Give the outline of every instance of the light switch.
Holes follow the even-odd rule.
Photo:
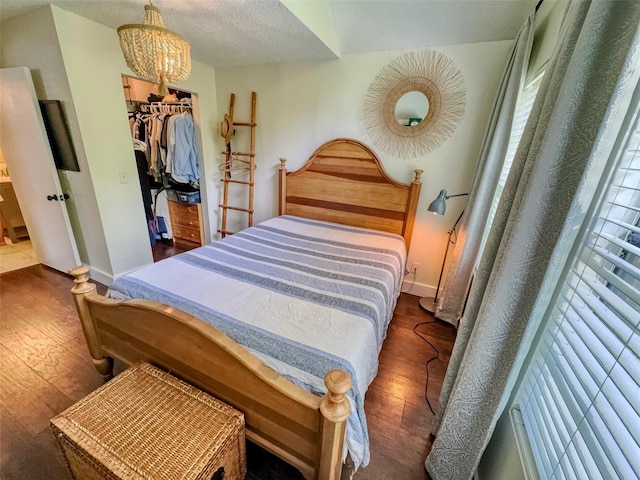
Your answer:
[[[124,184],[129,183],[129,175],[127,171],[119,171],[119,175],[120,183]]]

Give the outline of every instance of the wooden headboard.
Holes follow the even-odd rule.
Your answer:
[[[375,153],[365,144],[353,139],[339,138],[327,142],[317,148],[306,163],[298,171],[288,172],[285,166],[286,159],[280,159],[279,182],[279,215],[287,214],[395,233],[404,236],[408,252],[412,234],[421,186],[421,170],[415,170],[415,179],[409,184],[397,182],[387,174]]]

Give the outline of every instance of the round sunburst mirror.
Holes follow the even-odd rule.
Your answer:
[[[462,74],[455,64],[443,54],[430,50],[420,50],[407,53],[399,57],[382,69],[371,84],[366,96],[364,108],[364,116],[365,128],[373,144],[385,152],[398,157],[417,157],[437,148],[450,137],[465,112],[466,93]]]

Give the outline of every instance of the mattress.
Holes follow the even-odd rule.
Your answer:
[[[343,369],[352,376],[353,386],[348,396],[352,405],[352,412],[347,425],[346,446],[356,468],[369,463],[369,441],[364,410],[364,396],[378,369],[378,357],[400,292],[406,261],[406,250],[403,237],[394,234],[290,216],[279,216],[212,243],[153,264],[119,278],[110,287],[109,296],[116,298],[144,298],[175,306],[198,317],[217,328],[242,345],[285,378],[318,395],[326,393],[323,377],[330,369]]]

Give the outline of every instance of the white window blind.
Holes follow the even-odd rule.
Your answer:
[[[545,72],[541,72],[533,78],[525,83],[524,87],[517,102],[508,145],[503,166],[501,171],[496,190],[493,197],[488,218],[485,227],[481,243],[480,252],[484,251],[484,246],[494,219],[499,202],[520,141],[543,77]],[[481,255],[478,255],[478,262],[481,256]]]
[[[539,477],[545,479],[639,479],[640,474],[640,130],[637,119],[602,198],[590,227],[582,240],[572,265],[563,281],[562,287],[517,398]]]

